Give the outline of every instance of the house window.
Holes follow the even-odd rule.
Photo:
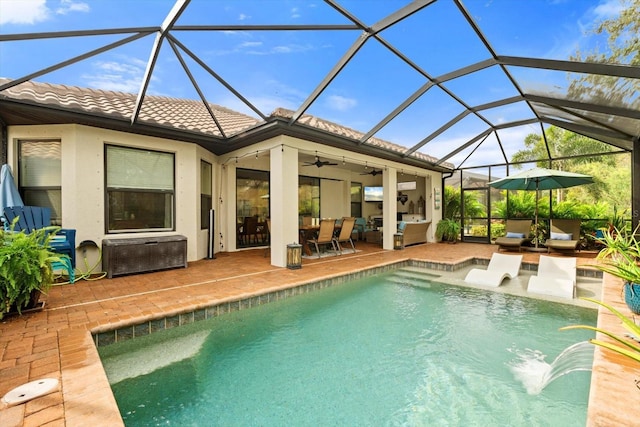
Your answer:
[[[107,232],[138,231],[169,231],[174,230],[175,192],[174,181],[174,154],[148,150],[105,145],[106,177]]]
[[[362,217],[362,184],[360,183],[352,182],[351,185],[350,192],[351,196],[350,200],[351,212],[351,216],[356,217]]]
[[[61,185],[61,140],[20,140],[18,144],[19,158],[18,171],[19,190],[25,205],[47,207],[51,209],[51,221],[53,225],[61,225],[62,214]]]
[[[209,212],[212,208],[212,165],[201,159],[200,166],[201,193],[200,197],[201,207],[200,205],[201,215],[200,219],[201,229],[209,229]]]
[[[299,176],[298,197],[298,202],[299,206],[298,210],[299,216],[303,217],[308,216],[306,217],[319,218],[320,216],[320,180],[319,178],[304,176]]]

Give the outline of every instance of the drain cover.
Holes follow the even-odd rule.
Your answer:
[[[20,404],[35,398],[43,396],[53,391],[58,388],[58,380],[53,378],[46,378],[27,383],[15,388],[3,396],[2,401],[11,406]]]

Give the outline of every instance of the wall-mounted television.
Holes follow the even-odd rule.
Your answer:
[[[364,202],[383,202],[383,186],[364,186]]]

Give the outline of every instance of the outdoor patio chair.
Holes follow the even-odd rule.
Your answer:
[[[315,246],[319,259],[321,255],[319,247],[321,245],[331,245],[333,250],[336,250],[334,239],[335,219],[325,219],[321,220],[317,237],[310,239],[306,242],[311,243]]]
[[[550,238],[545,241],[548,252],[554,251],[574,253],[578,248],[580,241],[580,232],[581,220],[577,219],[552,219],[550,229]]]
[[[575,295],[576,281],[576,258],[557,257],[540,255],[537,275],[530,277],[527,292],[569,299],[573,299]]]
[[[500,286],[505,278],[513,279],[518,276],[523,257],[522,255],[508,255],[497,253],[493,253],[489,263],[487,269],[481,269],[475,268],[470,270],[467,274],[464,280],[465,282],[478,285],[496,287]]]
[[[355,246],[352,239],[352,234],[355,223],[355,217],[346,217],[342,219],[341,226],[339,233],[334,239],[335,244],[342,255],[343,250],[341,244],[342,243],[350,243],[354,252],[355,252]]]
[[[51,210],[45,207],[27,206],[14,206],[4,208],[4,216],[7,221],[7,227],[11,224],[15,218],[18,218],[13,231],[24,231],[28,234],[34,230],[51,226]],[[76,266],[75,229],[60,229],[52,239],[50,243],[50,247],[53,252],[68,255],[71,263],[71,269]]]
[[[532,220],[528,219],[510,219],[506,221],[505,232],[506,232],[505,236],[499,237],[494,241],[498,246],[498,250],[504,249],[507,250],[516,250],[520,251],[523,245],[531,241],[530,237]]]
[[[364,240],[364,234],[367,230],[367,221],[366,219],[362,217],[357,217],[359,218],[355,218],[354,229],[354,230],[358,235],[357,239],[360,240]]]

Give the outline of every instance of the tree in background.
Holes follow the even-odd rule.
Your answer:
[[[558,204],[563,202],[588,203],[598,200],[609,202],[609,209],[611,212],[615,204],[625,209],[631,205],[631,178],[630,157],[629,153],[611,154],[619,150],[601,142],[551,125],[545,132],[546,140],[540,135],[530,133],[525,139],[525,148],[513,154],[512,162],[526,162],[538,160],[535,164],[541,167],[550,167],[548,160],[541,161],[537,159],[545,157],[548,149],[552,157],[558,159],[553,161],[550,168],[584,174],[594,177],[594,184],[554,190],[554,203]],[[548,209],[548,197],[543,197],[541,192],[541,202],[545,201]]]
[[[615,18],[604,20],[588,31],[594,34],[607,36],[607,48],[605,52],[600,52],[597,48],[593,51],[584,54],[579,51],[569,59],[576,61],[601,63],[622,64],[640,66],[640,0],[620,0],[621,10],[620,14]],[[572,99],[583,101],[592,101],[605,105],[622,105],[632,109],[640,109],[640,81],[603,75],[582,75],[571,81],[568,92]]]

